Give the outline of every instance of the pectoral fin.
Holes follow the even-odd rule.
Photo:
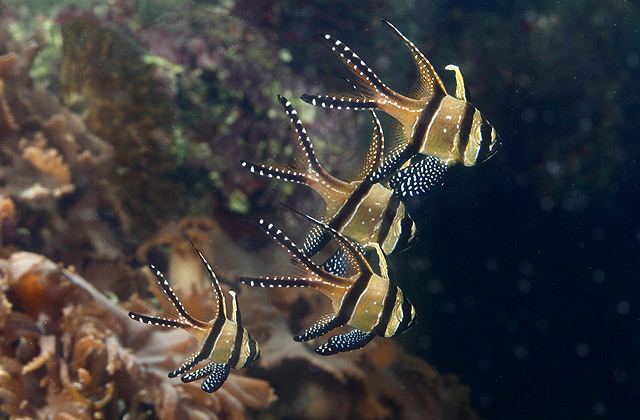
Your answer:
[[[303,243],[302,250],[306,256],[311,257],[317,254],[331,239],[331,235],[319,226],[313,226],[306,237]]]
[[[367,332],[355,329],[345,334],[339,334],[330,338],[328,342],[315,349],[316,353],[323,355],[328,355],[355,350],[363,347],[371,341],[375,337],[375,333]]]
[[[334,253],[322,266],[325,271],[336,276],[345,277],[348,275],[349,266],[349,262],[347,256],[343,250],[340,249]]]
[[[213,363],[212,365],[211,372],[205,381],[202,383],[201,388],[204,392],[212,393],[219,389],[223,384],[226,380],[229,374],[230,370],[229,364],[223,364]]]
[[[435,157],[427,156],[425,158],[400,170],[391,177],[390,184],[397,196],[401,198],[418,197],[425,195],[443,183],[443,179],[447,169],[447,165],[441,160]]]

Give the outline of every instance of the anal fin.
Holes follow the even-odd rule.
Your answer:
[[[173,378],[178,376],[195,366],[200,360],[200,354],[199,352],[192,355],[184,361],[182,365],[181,365],[176,369],[168,373],[168,377]]]
[[[186,374],[181,377],[182,383],[189,383],[197,380],[209,375],[213,370],[215,363],[210,363],[205,366],[192,372]]]
[[[432,156],[426,156],[417,163],[413,163],[395,173],[390,180],[390,185],[393,189],[395,194],[401,198],[420,197],[425,195],[438,186],[442,185],[444,176],[447,170],[447,165],[441,160]]]
[[[207,376],[206,380],[202,383],[201,388],[204,392],[212,393],[219,389],[223,385],[226,380],[228,376],[230,371],[230,367],[228,363],[222,364],[216,363],[212,363],[211,373]]]
[[[336,335],[330,338],[328,342],[315,349],[316,353],[323,355],[328,355],[360,349],[370,342],[375,336],[375,334],[371,332],[366,332],[356,329],[354,329],[347,333]]]
[[[321,336],[333,329],[343,325],[344,323],[339,321],[334,314],[328,314],[324,316],[310,327],[302,331],[294,336],[294,341],[300,342],[304,341],[308,341]]]

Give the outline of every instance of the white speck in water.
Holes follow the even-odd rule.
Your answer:
[[[622,316],[624,316],[628,314],[630,310],[630,305],[628,301],[624,300],[623,300],[619,302],[618,302],[616,306],[617,313]]]
[[[590,350],[589,346],[585,343],[578,343],[575,350],[577,355],[584,358],[585,357],[589,355]]]
[[[600,270],[595,270],[592,274],[592,278],[595,283],[597,284],[601,284],[603,283],[605,279],[605,275],[604,271]]]

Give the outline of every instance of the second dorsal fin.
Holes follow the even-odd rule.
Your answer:
[[[225,317],[227,313],[226,308],[226,304],[224,296],[218,279],[215,273],[208,262],[204,256],[189,237],[185,235],[194,250],[198,255],[203,265],[214,290],[216,302],[216,318]]]

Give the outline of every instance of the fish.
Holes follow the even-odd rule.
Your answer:
[[[395,129],[398,140],[377,170],[370,176],[376,182],[389,178],[389,184],[399,196],[403,198],[423,196],[442,184],[448,168],[461,162],[464,166],[473,166],[487,160],[497,152],[501,144],[495,128],[469,101],[462,73],[458,66],[450,64],[444,68],[455,73],[456,89],[454,96],[448,94],[440,77],[424,54],[390,22],[381,20],[388,25],[410,50],[418,70],[418,78],[408,97],[389,88],[360,57],[344,43],[328,34],[323,37],[334,52],[355,78],[358,94],[320,95],[304,94],[300,99],[313,105],[331,109],[378,110],[386,113],[395,119]]]
[[[330,299],[332,306],[332,312],[323,316],[314,324],[294,336],[294,340],[299,342],[311,340],[322,336],[334,329],[346,325],[354,328],[346,333],[334,335],[325,343],[316,348],[315,352],[321,355],[328,355],[355,350],[364,347],[376,336],[389,338],[405,332],[415,324],[416,316],[415,308],[399,287],[390,280],[384,255],[379,246],[374,246],[379,259],[378,272],[374,271],[357,244],[330,226],[306,214],[295,211],[315,225],[329,232],[336,241],[344,258],[339,258],[339,274],[329,271],[317,265],[281,230],[263,219],[258,222],[261,228],[274,240],[287,250],[303,274],[296,276],[275,276],[241,277],[240,283],[254,287],[284,288],[297,287],[308,287],[320,292]]]
[[[415,223],[406,210],[404,204],[394,195],[392,190],[369,180],[369,176],[375,171],[383,159],[384,137],[380,123],[376,115],[372,112],[374,128],[372,139],[360,173],[354,181],[348,182],[338,179],[327,172],[317,159],[313,145],[295,109],[286,97],[278,95],[278,99],[289,119],[295,135],[297,152],[300,157],[299,162],[294,168],[276,164],[268,165],[241,160],[241,166],[251,172],[261,176],[306,185],[318,193],[325,201],[325,211],[322,220],[335,229],[367,248],[378,243],[387,255],[405,250],[415,242],[417,230]],[[306,256],[314,256],[330,241],[330,235],[315,225],[310,232],[302,246]]]
[[[180,328],[185,330],[197,339],[200,349],[186,359],[179,367],[167,374],[171,378],[181,376],[182,383],[188,383],[207,377],[202,383],[201,388],[204,392],[212,393],[219,389],[227,379],[231,368],[239,369],[244,367],[257,359],[260,354],[259,345],[242,326],[241,319],[241,313],[238,305],[236,293],[232,290],[228,292],[231,299],[231,311],[227,312],[226,299],[217,277],[210,265],[202,254],[189,239],[192,246],[203,265],[210,281],[215,295],[215,314],[213,319],[207,322],[195,318],[189,314],[173,290],[162,272],[153,265],[149,266],[156,276],[156,282],[178,313],[178,318],[163,318],[145,315],[134,312],[129,312],[129,318],[142,323],[169,328]],[[206,365],[194,370],[197,364],[207,361]]]

